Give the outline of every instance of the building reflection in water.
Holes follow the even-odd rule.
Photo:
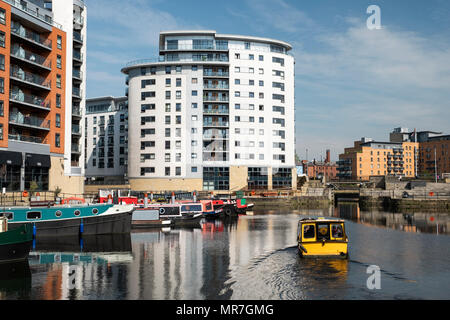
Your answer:
[[[415,212],[393,213],[375,210],[371,211],[361,211],[357,202],[347,203],[340,203],[335,207],[333,216],[342,218],[363,224],[381,226],[406,232],[444,234],[450,234],[450,219],[447,213],[429,213]]]

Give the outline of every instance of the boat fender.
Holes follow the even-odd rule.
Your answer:
[[[36,236],[36,226],[34,222],[33,227],[33,238],[37,237]]]
[[[305,247],[303,245],[299,244],[299,249],[306,253],[307,253],[307,251]]]
[[[84,231],[84,226],[83,221],[81,218],[80,229],[80,233],[81,235]]]

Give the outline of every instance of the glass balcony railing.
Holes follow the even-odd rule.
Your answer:
[[[26,50],[21,47],[19,47],[13,46],[12,50],[11,51],[11,56],[21,59],[26,60],[34,64],[37,64],[44,67],[48,69],[51,69],[51,60],[44,57],[28,50]]]
[[[80,145],[78,144],[76,144],[72,143],[71,146],[71,151],[76,153],[80,153],[81,151]]]
[[[35,106],[44,108],[49,109],[51,108],[51,104],[50,101],[45,101],[44,98],[29,94],[26,94],[22,92],[11,92],[10,95],[10,100],[14,101],[14,102],[30,104]]]
[[[208,114],[229,114],[229,109],[213,109],[207,108],[203,110],[203,113]]]
[[[30,115],[25,115],[19,112],[13,113],[12,111],[9,115],[9,122],[12,123],[16,124],[29,126],[42,128],[46,129],[50,129],[50,120],[46,120],[46,119]]]
[[[82,79],[82,72],[81,70],[73,69],[73,73],[72,73],[74,78],[81,79]]]
[[[80,42],[83,42],[83,38],[80,32],[74,31],[73,34],[73,39]]]
[[[208,44],[170,44],[170,43],[160,49],[163,50],[225,50],[223,51],[228,50],[228,45],[221,45],[212,43]]]
[[[227,90],[229,89],[229,85],[227,84],[204,84],[203,87],[205,89],[214,89],[223,90]]]
[[[81,129],[80,125],[72,124],[72,130],[71,130],[73,134],[81,134]]]
[[[215,77],[215,76],[222,77],[227,77],[229,76],[229,72],[215,71],[210,71],[204,70],[203,74],[204,76]]]
[[[203,96],[203,101],[218,101],[227,102],[229,101],[229,97],[227,96]]]
[[[229,122],[225,121],[204,121],[203,124],[203,126],[208,126],[223,127],[227,127],[229,126]]]
[[[73,53],[73,59],[80,60],[78,61],[83,61],[83,54],[81,52],[77,51],[74,50]]]
[[[78,106],[72,106],[72,115],[78,116],[82,116],[81,112],[81,108]]]
[[[36,74],[31,73],[23,70],[20,67],[13,65],[11,67],[10,75],[15,78],[31,84],[33,84],[50,89],[51,87],[50,81]]]
[[[82,90],[80,88],[74,87],[72,89],[72,95],[77,97],[81,98]]]
[[[47,144],[47,140],[45,138],[41,137],[32,136],[16,134],[8,134],[8,138],[9,140],[22,141],[27,142],[38,143],[43,144],[41,143]]]
[[[45,15],[42,14],[37,11],[27,7],[25,1],[15,0],[5,0],[6,2],[19,9],[33,16],[46,23],[54,26],[60,29],[62,29],[62,25],[54,21],[51,16]]]

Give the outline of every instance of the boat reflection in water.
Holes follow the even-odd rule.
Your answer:
[[[372,211],[361,211],[359,207],[358,203],[339,203],[337,207],[334,208],[333,216],[353,221],[358,223],[383,227],[408,232],[421,233],[450,234],[450,220],[447,213],[434,213],[412,212],[393,213],[374,210]]]
[[[29,299],[32,281],[31,273],[28,260],[20,261],[19,262],[3,263],[0,264],[0,300],[5,298],[12,299]]]

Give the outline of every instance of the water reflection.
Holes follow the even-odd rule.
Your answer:
[[[361,211],[359,207],[358,203],[339,203],[337,207],[334,208],[333,216],[338,217],[357,222],[358,223],[385,227],[406,232],[423,233],[450,234],[450,219],[448,213],[424,213],[418,212],[392,213],[374,210],[372,211]]]

